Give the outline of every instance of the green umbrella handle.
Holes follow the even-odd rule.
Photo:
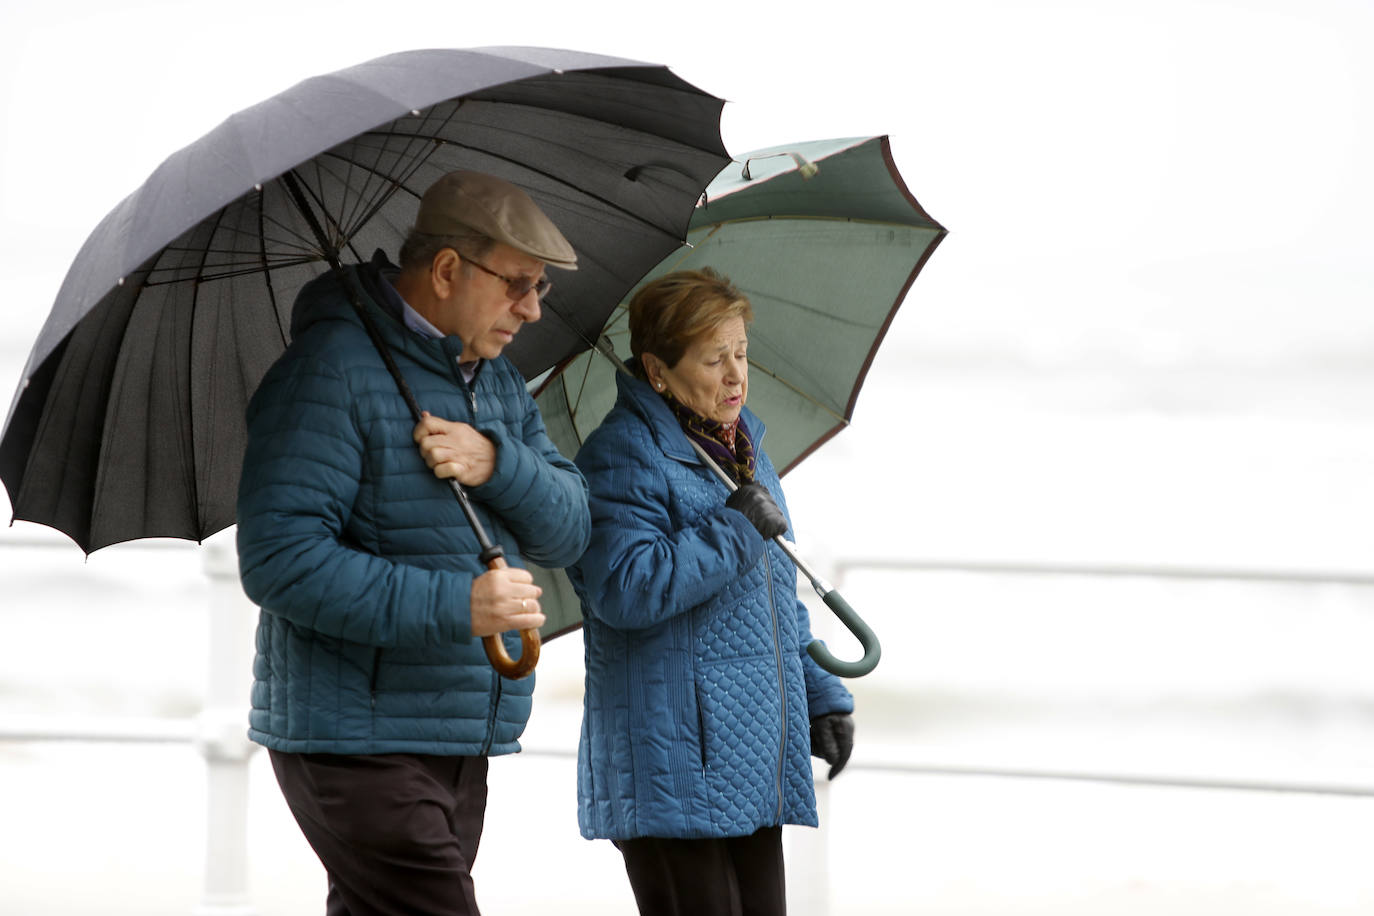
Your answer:
[[[880,644],[875,634],[837,591],[815,573],[796,551],[795,545],[779,534],[773,540],[793,563],[809,580],[824,602],[859,640],[864,650],[864,656],[857,662],[846,662],[835,658],[819,640],[813,640],[807,647],[807,651],[820,667],[829,672],[844,677],[858,677],[871,673],[881,657]],[[689,443],[708,468],[733,492],[737,487],[734,481],[722,470],[699,444],[689,438]]]
[[[821,596],[824,602],[856,637],[865,651],[863,657],[859,661],[849,662],[835,658],[820,640],[813,640],[807,647],[807,652],[817,664],[825,670],[842,677],[859,677],[869,674],[877,665],[881,657],[881,646],[875,634],[851,607],[837,590],[832,589]]]

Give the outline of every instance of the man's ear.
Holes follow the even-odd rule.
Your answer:
[[[462,266],[462,259],[454,249],[445,248],[436,254],[430,265],[429,280],[434,293],[439,299],[448,299],[458,279],[458,273]]]

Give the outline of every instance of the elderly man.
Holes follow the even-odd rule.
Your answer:
[[[517,557],[558,568],[578,559],[589,539],[586,485],[574,465],[556,452],[518,370],[500,354],[525,324],[539,319],[547,266],[574,270],[577,260],[569,243],[523,191],[491,176],[458,171],[442,177],[425,193],[395,269],[379,251],[372,262],[318,278],[301,290],[294,307],[291,345],[264,378],[248,409],[249,435],[238,505],[238,543],[243,589],[260,607],[249,736],[268,748],[282,792],[329,876],[328,914],[477,914],[471,873],[484,819],[488,757],[516,752],[532,703],[533,679],[510,681],[492,671],[480,637],[542,625],[538,588]],[[479,543],[450,492],[446,476],[462,482],[493,540],[503,546],[512,567],[488,571],[478,559]],[[355,295],[369,313],[425,415],[416,425],[352,304]]]

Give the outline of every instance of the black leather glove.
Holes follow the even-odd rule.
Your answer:
[[[750,482],[739,486],[726,500],[726,506],[742,513],[765,539],[770,539],[787,531],[787,523],[782,511],[773,500],[767,488],[758,483]]]
[[[854,723],[850,713],[829,713],[817,717],[811,720],[811,755],[824,759],[830,765],[827,780],[833,780],[845,766],[852,752],[854,735]]]

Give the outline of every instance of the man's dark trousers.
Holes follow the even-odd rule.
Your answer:
[[[487,796],[487,758],[397,754],[365,755],[294,754],[269,751],[281,790],[304,834],[325,867],[329,880],[326,916],[420,916],[478,916],[471,871],[482,832]]]

